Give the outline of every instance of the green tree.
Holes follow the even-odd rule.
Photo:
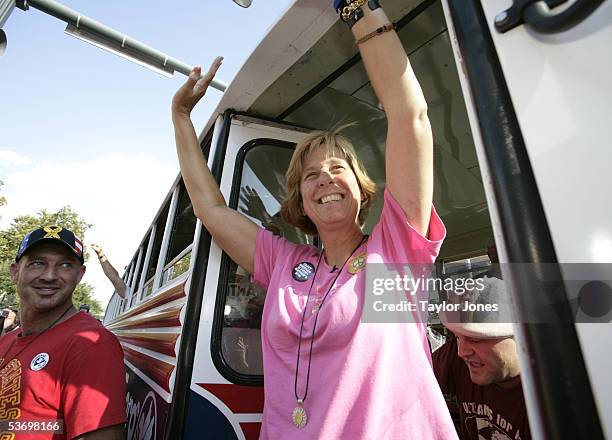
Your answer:
[[[4,299],[6,298],[9,288],[12,284],[8,275],[9,271],[10,261],[5,261],[4,259],[0,259],[0,305],[4,305]],[[6,199],[4,196],[0,196],[0,207],[6,204]],[[0,180],[0,191],[5,182]],[[0,242],[0,246],[1,248],[4,244],[3,238]],[[0,220],[2,217],[0,215]]]
[[[0,232],[0,306],[18,306],[19,299],[14,286],[10,279],[9,268],[14,259],[22,239],[30,231],[45,225],[56,224],[71,230],[83,240],[86,232],[93,225],[83,220],[70,206],[66,206],[54,212],[43,210],[34,215],[25,215],[16,217],[6,229]],[[101,303],[92,297],[93,286],[82,282],[75,290],[73,297],[73,302],[77,308],[83,303],[89,304],[92,313],[98,315],[103,312]],[[87,252],[84,258],[88,258]]]
[[[4,196],[0,196],[0,207],[6,204],[6,198]],[[4,183],[4,182],[0,180],[0,191]],[[2,218],[1,214],[0,216],[0,220]]]

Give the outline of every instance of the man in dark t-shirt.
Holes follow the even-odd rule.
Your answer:
[[[486,339],[468,338],[458,335],[433,353],[434,372],[444,394],[454,394],[457,398],[460,412],[461,438],[465,440],[495,440],[500,439],[524,440],[531,439],[520,376],[504,377],[503,369],[509,372],[508,365],[501,364],[507,357],[515,357],[518,362],[513,339]],[[500,379],[493,379],[493,375],[497,375]],[[488,375],[491,379],[482,381]],[[496,383],[489,380],[502,380]],[[513,356],[511,350],[515,351]]]
[[[531,438],[521,382],[519,361],[514,338],[512,324],[499,322],[498,317],[491,314],[471,314],[469,319],[458,319],[450,314],[441,313],[440,317],[445,326],[456,335],[432,354],[434,371],[443,393],[456,395],[460,413],[460,435],[463,440],[530,440]],[[472,303],[485,304],[498,304],[498,309],[505,307],[502,303],[506,300],[503,282],[495,278],[485,278],[484,287],[480,292],[474,292],[470,297]]]

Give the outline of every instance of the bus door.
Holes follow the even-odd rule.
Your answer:
[[[604,348],[612,336],[612,269],[612,186],[605,183],[612,160],[609,138],[609,119],[612,90],[609,83],[612,60],[608,53],[612,37],[612,3],[601,1],[547,1],[473,0],[443,2],[473,130],[482,141],[476,144],[482,170],[501,261],[505,279],[509,280],[520,322],[516,327],[521,348],[522,374],[533,438],[612,438],[612,381],[609,374],[610,354]]]
[[[189,389],[189,400],[185,414],[183,438],[200,438],[204,431],[212,438],[258,439],[263,405],[263,377],[260,332],[260,324],[265,291],[250,281],[250,274],[230,260],[213,241],[205,267],[198,267],[197,261],[192,276],[192,284],[205,277],[195,355]],[[284,176],[296,143],[309,131],[297,127],[265,121],[247,116],[227,112],[216,122],[209,158],[209,165],[220,183],[221,191],[231,207],[245,214],[257,224],[295,242],[304,243],[312,239],[283,221],[279,215],[284,186]]]

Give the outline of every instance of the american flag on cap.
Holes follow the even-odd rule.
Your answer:
[[[75,235],[74,234],[74,238],[75,250],[76,250],[78,254],[82,254],[83,250],[83,248],[82,241]]]

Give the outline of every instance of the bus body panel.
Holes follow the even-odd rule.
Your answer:
[[[537,33],[524,24],[504,34],[495,31],[494,17],[509,6],[505,0],[487,0],[482,3],[518,118],[534,172],[559,263],[612,263],[612,186],[607,178],[612,161],[612,150],[610,146],[610,104],[612,100],[610,43],[612,39],[612,2],[605,2],[586,19],[567,31],[548,35]],[[600,416],[606,435],[612,438],[612,381],[609,355],[603,348],[612,337],[612,311],[608,311],[608,323],[577,323],[576,327]]]
[[[233,427],[237,438],[257,438],[263,407],[263,388],[234,385],[221,375],[212,361],[211,346],[211,336],[213,332],[213,317],[220,289],[219,282],[222,254],[221,249],[213,242],[210,252],[207,269],[197,346],[194,361],[195,367],[192,376],[191,387],[192,400],[199,403],[189,410],[187,425],[201,423],[202,417],[206,417],[201,412],[203,408],[212,405],[224,416],[228,424]],[[235,115],[231,119],[231,125],[227,142],[220,188],[226,200],[229,201],[235,178],[236,158],[243,147],[255,139],[273,139],[292,142],[298,142],[304,135],[304,130],[275,123],[271,123],[246,116]],[[218,123],[215,128],[220,130],[222,124]],[[208,157],[214,157],[213,150]],[[222,147],[215,144],[215,148]],[[215,139],[220,138],[216,134]]]

